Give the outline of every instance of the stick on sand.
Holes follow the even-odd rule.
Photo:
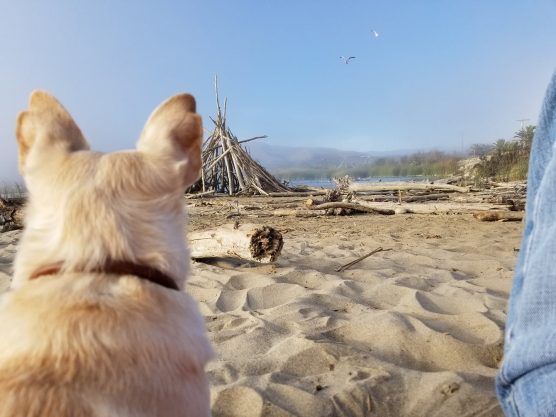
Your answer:
[[[389,251],[393,249],[384,249],[381,247],[379,247],[374,250],[342,266],[336,269],[336,272],[342,272],[346,270],[356,264],[370,256],[376,253],[383,251]]]

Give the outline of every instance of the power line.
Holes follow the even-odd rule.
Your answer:
[[[520,119],[516,120],[516,121],[520,122],[521,130],[525,129],[524,128],[524,124],[525,122],[531,120],[529,119]]]

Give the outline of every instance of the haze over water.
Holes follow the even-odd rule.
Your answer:
[[[535,124],[546,85],[556,65],[555,43],[556,35],[556,3],[552,0],[526,2],[501,0],[453,2],[369,1],[274,2],[209,0],[205,1],[123,2],[17,2],[0,0],[0,180],[18,179],[14,127],[16,114],[25,107],[29,92],[38,87],[52,92],[70,111],[95,149],[106,151],[131,148],[150,112],[166,97],[184,90],[194,94],[208,130],[215,110],[213,82],[218,73],[222,96],[228,96],[228,123],[239,139],[266,134],[270,144],[292,146],[318,146],[365,151],[381,151],[401,149],[462,149],[474,143],[490,143],[499,138],[511,138],[520,125],[517,119],[528,119],[527,123]],[[339,56],[356,56],[347,65]]]

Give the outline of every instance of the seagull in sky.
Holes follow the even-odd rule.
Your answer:
[[[343,57],[345,56],[340,56],[340,59],[346,64],[348,64],[350,60],[356,58],[355,56]]]
[[[371,28],[371,33],[374,38],[378,38],[379,37],[379,33],[376,30],[372,29]]]

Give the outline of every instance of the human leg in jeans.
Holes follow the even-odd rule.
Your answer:
[[[525,227],[519,257],[514,274],[505,336],[504,359],[496,381],[497,394],[506,415],[524,417],[537,416],[556,416],[556,152],[554,148],[556,137],[556,73],[548,88],[533,142],[529,166],[527,204]]]

